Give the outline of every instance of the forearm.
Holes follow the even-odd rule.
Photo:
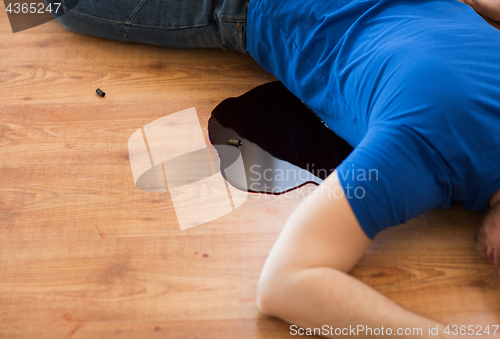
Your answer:
[[[305,328],[322,328],[321,335],[327,337],[348,337],[354,334],[358,338],[380,337],[382,334],[394,337],[415,338],[437,338],[444,337],[443,331],[445,326],[435,321],[408,311],[390,300],[369,286],[343,272],[327,267],[308,268],[292,274],[288,278],[283,277],[289,282],[277,291],[283,295],[274,297],[277,303],[273,308],[277,316],[292,324]],[[439,326],[439,336],[429,335],[429,328],[435,328]],[[340,336],[335,335],[336,327],[338,335],[344,328],[349,329],[349,333],[345,329]]]
[[[345,195],[336,195],[342,188],[338,179],[338,173],[334,172],[295,210],[285,224],[264,265],[261,275],[257,300],[259,309],[262,313],[280,318],[292,324],[305,328],[333,328],[333,334],[318,333],[324,336],[344,338],[345,332],[335,337],[335,329],[351,328],[360,325],[374,329],[391,329],[391,337],[397,338],[398,330],[421,328],[421,332],[413,333],[413,337],[425,338],[430,337],[428,328],[440,327],[439,336],[432,335],[432,339],[443,336],[443,325],[404,309],[364,283],[348,274],[360,259],[371,243],[359,224]],[[358,338],[368,337],[365,332],[355,333]],[[411,338],[407,331],[398,337]],[[380,338],[382,334],[374,331],[372,336]]]

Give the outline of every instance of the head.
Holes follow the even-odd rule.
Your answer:
[[[493,265],[500,271],[500,202],[497,202],[488,212],[484,218],[479,229],[478,230],[475,237],[478,251],[486,258],[488,258]]]

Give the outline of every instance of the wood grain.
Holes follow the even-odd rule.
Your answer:
[[[250,57],[234,52],[214,50],[170,50],[159,47],[108,41],[67,32],[55,21],[13,35],[2,6],[0,21],[0,338],[290,338],[288,323],[258,315],[255,302],[258,277],[265,259],[284,222],[310,186],[306,186],[292,194],[274,197],[254,194],[237,210],[210,223],[180,231],[169,193],[146,193],[135,188],[126,143],[132,133],[146,124],[168,114],[195,106],[204,132],[212,109],[225,98],[240,95],[258,85],[275,79],[259,67]],[[467,324],[500,324],[499,296],[500,280],[492,267],[474,251],[473,236],[481,215],[457,207],[447,211],[432,211],[402,226],[380,234],[352,274],[406,307],[444,322]],[[107,93],[102,99],[93,92],[99,87]]]

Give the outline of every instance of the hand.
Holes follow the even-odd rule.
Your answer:
[[[482,15],[495,21],[500,22],[500,0],[460,0],[473,8],[477,12]]]

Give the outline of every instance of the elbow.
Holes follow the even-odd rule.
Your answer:
[[[291,283],[291,274],[285,274],[274,271],[266,270],[264,269],[259,279],[257,297],[256,301],[258,310],[262,315],[282,318],[287,314],[286,310],[290,311],[289,303],[293,294]]]
[[[262,275],[259,281],[257,296],[256,301],[258,311],[263,315],[268,316],[272,316],[274,315],[272,311],[273,302],[272,298],[273,294],[270,289],[270,286],[267,285],[268,282],[263,282]]]

